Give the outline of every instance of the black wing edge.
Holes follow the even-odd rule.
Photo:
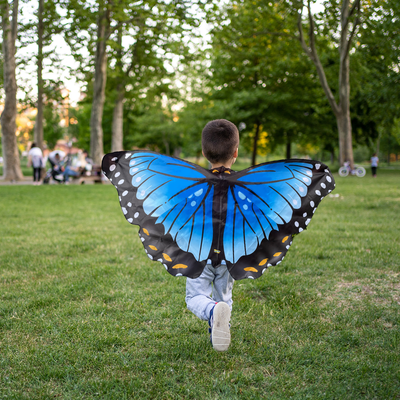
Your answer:
[[[120,151],[116,152],[105,154],[102,160],[102,170],[106,177],[109,179],[111,178],[111,174],[110,167],[113,164],[117,164],[120,158],[122,158],[129,151]],[[111,161],[115,158],[117,158],[117,160]]]

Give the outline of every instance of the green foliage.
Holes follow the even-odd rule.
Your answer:
[[[57,111],[57,110],[52,103],[48,102],[45,106],[43,111],[44,125],[43,129],[44,139],[46,141],[48,148],[53,149],[55,146],[58,140],[62,138],[64,133],[64,128],[60,126],[60,116]]]
[[[149,260],[137,235],[137,229],[126,222],[121,212],[115,189],[111,185],[65,186],[0,186],[0,223],[2,227],[0,238],[0,355],[0,398],[65,399],[271,399],[394,399],[400,393],[398,362],[400,349],[398,228],[395,223],[400,212],[398,197],[399,171],[379,171],[377,180],[368,175],[364,178],[337,178],[336,197],[325,197],[307,230],[296,237],[284,263],[270,269],[260,279],[235,282],[231,325],[232,343],[227,353],[216,353],[210,345],[206,322],[198,320],[185,308],[185,279],[171,277],[161,265]]]
[[[247,127],[241,131],[242,145],[249,153],[252,149],[257,125],[261,127],[264,137],[259,140],[258,145],[260,153],[273,151],[279,145],[294,142],[309,143],[333,150],[332,135],[336,144],[336,137],[332,133],[333,118],[311,63],[305,55],[296,39],[296,21],[283,3],[268,3],[256,1],[237,1],[227,4],[224,10],[217,14],[222,23],[214,27],[212,35],[211,66],[212,77],[210,82],[213,107],[219,102],[223,104],[219,109],[226,109],[225,113],[219,116],[230,119],[237,124]]]

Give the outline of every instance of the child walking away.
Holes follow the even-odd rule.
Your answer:
[[[162,263],[166,270],[174,276],[186,276],[186,301],[188,309],[201,319],[208,321],[211,342],[216,351],[226,351],[230,344],[230,319],[232,307],[232,292],[234,281],[246,278],[254,279],[260,277],[268,267],[281,263],[292,242],[294,236],[307,228],[321,200],[335,188],[334,180],[327,166],[317,161],[294,159],[260,164],[236,173],[231,168],[238,155],[239,133],[235,125],[225,119],[210,121],[202,131],[202,149],[212,168],[208,170],[186,161],[148,151],[125,151],[108,154],[103,158],[102,166],[103,172],[117,188],[122,212],[129,223],[140,226],[139,235],[149,259]]]
[[[375,179],[377,175],[377,170],[379,159],[376,153],[374,153],[370,160],[371,166],[372,175]]]

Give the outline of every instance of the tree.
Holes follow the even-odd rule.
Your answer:
[[[56,3],[52,0],[39,0],[38,5],[36,31],[37,29],[37,44],[38,48],[37,61],[37,114],[35,122],[34,139],[38,146],[43,149],[44,132],[43,131],[45,99],[45,82],[43,78],[43,61],[52,54],[52,51],[45,51],[44,48],[53,42],[54,35],[61,32],[61,28],[58,23],[60,18],[56,10]]]
[[[16,136],[16,125],[17,103],[16,97],[17,89],[15,71],[16,67],[15,56],[18,22],[18,0],[12,1],[12,16],[10,20],[10,5],[8,0],[1,0],[1,9],[3,40],[2,48],[4,56],[3,68],[4,72],[5,104],[4,109],[1,115],[2,139],[2,143],[4,163],[3,175],[5,180],[21,180],[23,177],[20,165]]]
[[[320,82],[335,116],[337,121],[339,137],[339,159],[341,164],[349,160],[352,169],[354,167],[351,118],[350,113],[350,51],[352,47],[354,37],[361,22],[361,0],[342,0],[341,8],[333,27],[330,29],[334,29],[341,25],[338,34],[339,40],[338,46],[339,56],[339,74],[338,81],[339,101],[337,102],[327,79],[324,68],[319,57],[316,45],[316,23],[311,8],[311,0],[307,0],[307,5],[302,0],[298,9],[298,21],[299,39],[302,47],[306,54],[313,62],[317,70]],[[307,11],[309,32],[308,30],[309,46],[306,42],[303,31],[303,12],[305,8]],[[333,14],[337,14],[337,9],[338,5],[336,1],[331,1],[331,9]],[[326,7],[329,2],[325,2]]]
[[[222,13],[215,17],[219,22],[212,32],[211,69],[212,98],[216,101],[224,101],[227,109],[224,115],[231,118],[233,122],[245,124],[246,128],[241,132],[241,143],[251,151],[253,164],[255,164],[259,145],[268,141],[270,150],[278,144],[285,145],[287,158],[291,157],[291,143],[307,138],[315,142],[319,140],[312,128],[316,126],[316,111],[324,106],[320,99],[321,90],[310,70],[310,63],[299,46],[294,46],[289,39],[294,37],[294,27],[291,31],[285,27],[295,26],[295,19],[282,8],[273,3],[246,0],[231,2]]]
[[[110,57],[112,65],[108,72],[114,93],[114,107],[112,127],[112,151],[122,150],[123,146],[123,102],[129,98],[136,97],[145,97],[151,92],[156,92],[160,95],[171,92],[170,87],[174,73],[166,71],[166,63],[172,63],[172,58],[179,59],[184,62],[191,58],[187,44],[183,41],[190,35],[192,28],[198,25],[198,18],[193,17],[192,12],[185,2],[167,2],[163,0],[154,0],[146,4],[129,4],[113,15],[118,28],[110,41]],[[195,2],[192,2],[191,7],[195,7]],[[123,41],[129,43],[124,45]]]

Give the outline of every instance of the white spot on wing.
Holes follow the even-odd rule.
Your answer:
[[[201,189],[195,192],[195,196],[197,196],[197,197],[201,195],[203,193],[203,189]]]
[[[243,193],[239,191],[238,193],[239,197],[243,200],[247,198],[246,197]]]
[[[126,189],[122,194],[123,198],[124,197],[128,194],[128,192]]]
[[[321,164],[316,164],[315,167],[317,170],[321,167]]]
[[[126,155],[125,153],[125,158],[127,159],[133,154],[131,153],[127,153]]]
[[[127,209],[124,207],[122,207],[122,210],[125,216],[128,212]]]
[[[115,170],[116,166],[115,164],[112,164],[109,169],[111,172]]]
[[[311,207],[314,207],[314,201],[311,201],[310,203]]]
[[[139,216],[139,212],[137,212],[134,214],[134,218],[137,218]]]
[[[120,176],[120,172],[117,172],[115,175],[115,177],[119,177]]]
[[[299,227],[299,222],[297,221],[295,221],[294,225],[297,227]]]

